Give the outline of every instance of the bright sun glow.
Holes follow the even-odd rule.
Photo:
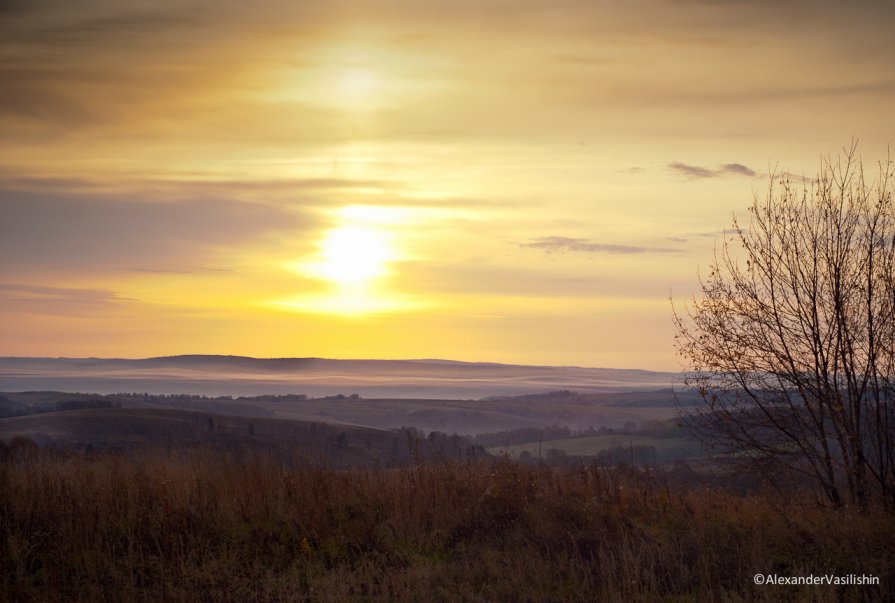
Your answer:
[[[329,231],[320,245],[320,260],[311,264],[308,269],[312,275],[342,286],[365,286],[386,275],[388,271],[388,263],[396,259],[396,252],[383,231],[367,226],[343,226]]]
[[[366,69],[359,68],[355,68],[348,71],[341,76],[338,83],[338,88],[341,99],[345,102],[350,103],[361,103],[370,99],[376,92],[380,85],[380,80],[374,73]]]
[[[291,311],[327,314],[357,319],[366,315],[405,311],[418,306],[417,301],[388,289],[385,283],[392,272],[391,265],[403,258],[392,231],[401,216],[381,208],[359,209],[353,206],[341,208],[333,212],[338,225],[324,232],[317,245],[317,251],[313,256],[287,265],[295,272],[327,284],[328,291],[321,293],[310,293],[272,303],[277,307]]]

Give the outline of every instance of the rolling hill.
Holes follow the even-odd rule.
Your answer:
[[[676,374],[637,370],[573,367],[531,366],[432,360],[338,360],[314,358],[283,358],[265,359],[237,356],[190,355],[141,359],[57,358],[0,357],[0,391],[47,390],[96,393],[141,392],[156,394],[194,394],[212,396],[250,396],[266,394],[306,394],[312,396],[327,396],[356,393],[367,398],[419,398],[468,399],[538,393],[556,390],[571,390],[584,393],[645,391],[672,387]]]
[[[421,433],[411,430],[383,430],[364,427],[282,419],[234,416],[166,408],[129,408],[111,407],[49,412],[0,419],[0,441],[10,442],[16,437],[25,437],[42,446],[72,450],[127,451],[141,448],[186,451],[193,447],[209,447],[237,454],[263,452],[290,463],[317,464],[333,467],[348,466],[392,466],[417,458],[463,458],[476,455],[485,456],[481,448],[475,449],[466,439],[448,436],[423,438]]]

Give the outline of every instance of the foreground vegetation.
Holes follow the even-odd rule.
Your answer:
[[[826,509],[798,496],[779,498],[761,492],[742,496],[713,486],[677,488],[655,473],[623,468],[563,468],[498,461],[447,462],[392,469],[291,468],[264,454],[233,456],[208,450],[98,454],[52,452],[18,440],[0,459],[0,598],[8,600],[339,601],[343,600],[592,601],[632,601],[783,600],[830,601],[892,600],[895,595],[895,517],[881,510]],[[879,577],[877,586],[755,586],[755,573],[784,575],[865,574]]]

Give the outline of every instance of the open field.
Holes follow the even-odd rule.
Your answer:
[[[263,455],[237,458],[211,451],[101,455],[53,454],[18,440],[0,459],[0,600],[335,601],[367,600],[378,601],[885,601],[895,596],[895,517],[886,511],[828,510],[797,494],[781,499],[762,495],[738,496],[717,487],[680,489],[653,474],[596,468],[564,469],[521,465],[511,461],[438,463],[400,469],[336,470],[307,467],[290,469]],[[756,586],[755,574],[869,576],[880,579],[876,586]]]

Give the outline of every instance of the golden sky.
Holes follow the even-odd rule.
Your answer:
[[[771,169],[812,176],[823,154],[836,154],[855,137],[868,164],[883,158],[895,136],[895,6],[892,2],[651,0],[624,2],[564,0],[174,1],[0,0],[0,355],[140,357],[187,353],[354,358],[427,358],[676,370],[668,295],[683,299],[697,288],[697,270],[707,268],[716,238],[765,186]]]

